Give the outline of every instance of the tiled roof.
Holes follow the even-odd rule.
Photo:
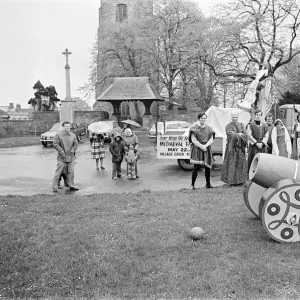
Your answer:
[[[153,86],[149,82],[148,77],[119,77],[114,79],[113,83],[96,99],[99,101],[122,101],[143,100],[151,100],[164,101],[163,97],[161,97]]]

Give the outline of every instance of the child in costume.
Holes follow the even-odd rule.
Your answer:
[[[124,148],[124,144],[123,139],[119,133],[117,132],[114,136],[112,143],[110,145],[109,150],[112,156],[112,162],[113,166],[112,171],[112,179],[115,180],[118,178],[122,178],[124,175],[121,174],[121,165],[123,158],[123,156],[125,152]]]
[[[128,151],[126,152],[125,159],[127,163],[127,175],[129,180],[134,179],[136,179],[136,164],[138,157],[137,151],[135,149],[133,144],[130,144],[128,147]]]

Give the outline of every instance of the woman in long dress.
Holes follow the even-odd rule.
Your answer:
[[[297,117],[297,122],[294,126],[292,135],[291,136],[293,140],[292,157],[293,159],[298,160],[300,159],[300,114],[298,114]]]
[[[272,154],[289,158],[291,157],[292,149],[292,147],[290,137],[286,128],[283,124],[282,120],[278,119],[274,122],[274,127],[271,134],[272,144]]]
[[[243,123],[238,122],[238,113],[233,112],[231,116],[232,121],[226,126],[227,141],[225,153],[222,170],[221,176],[221,180],[229,185],[236,185],[243,184],[247,180],[248,176],[248,171],[246,156],[246,150],[248,139],[245,126]]]

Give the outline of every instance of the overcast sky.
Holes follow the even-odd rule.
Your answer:
[[[72,52],[70,56],[71,78],[71,97],[81,97],[82,93],[76,90],[86,82],[89,74],[90,50],[95,39],[98,26],[98,10],[100,6],[100,0],[0,0],[0,89],[0,106],[5,106],[12,101],[15,105],[19,102],[24,109],[28,107],[28,101],[33,95],[33,85],[39,79],[44,86],[55,85],[59,99],[65,99],[65,56],[61,53],[67,48]],[[208,14],[212,6],[225,0],[195,0],[199,3],[203,13]]]

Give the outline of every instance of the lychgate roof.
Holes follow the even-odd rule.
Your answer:
[[[149,83],[149,77],[115,77],[113,83],[96,99],[99,101],[111,101],[109,102],[118,101],[149,100],[164,101],[163,97],[161,97],[154,87]]]

